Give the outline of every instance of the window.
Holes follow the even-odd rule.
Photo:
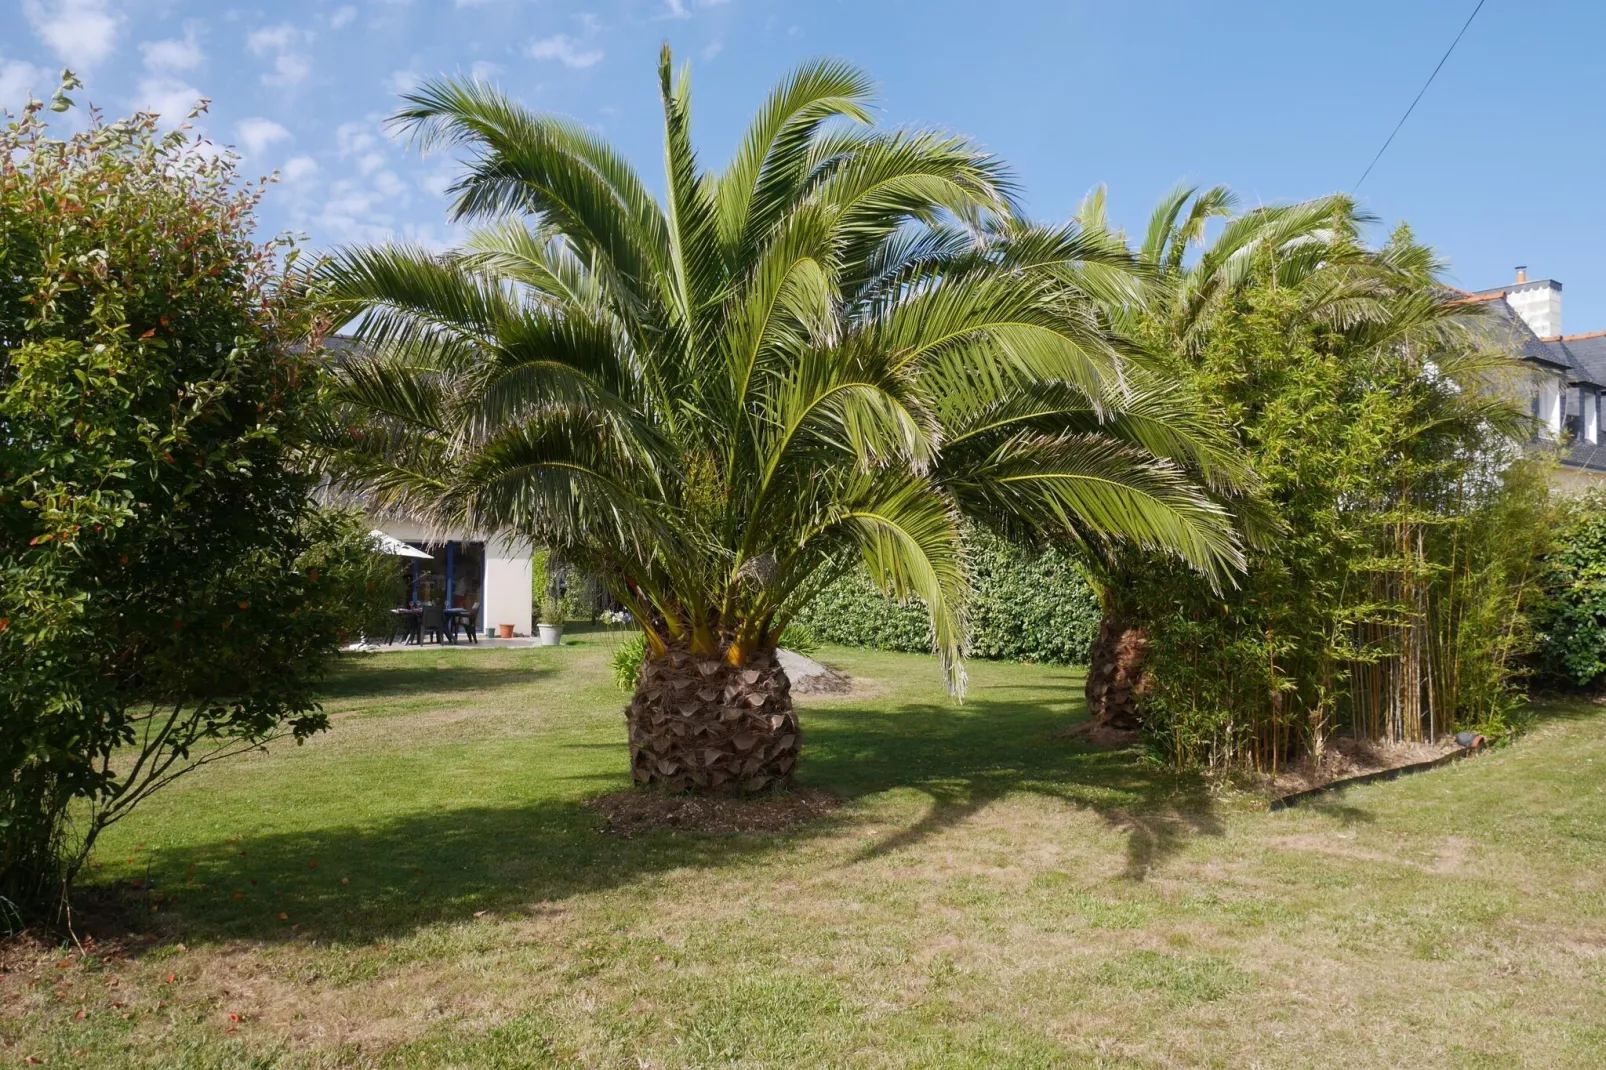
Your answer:
[[[1591,388],[1580,388],[1580,402],[1579,407],[1582,420],[1581,438],[1585,442],[1596,445],[1599,441],[1600,421],[1600,394]]]
[[[1533,413],[1539,424],[1538,430],[1539,436],[1554,439],[1560,437],[1563,429],[1563,421],[1564,395],[1561,384],[1557,379],[1547,378],[1539,384],[1537,395],[1534,400]]]

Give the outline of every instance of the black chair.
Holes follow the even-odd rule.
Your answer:
[[[446,629],[445,618],[442,607],[431,603],[423,608],[420,624],[420,630],[422,634],[432,636],[437,644],[446,640]],[[455,635],[451,641],[455,643]]]
[[[454,626],[460,623],[471,644],[478,644],[476,622],[478,617],[479,603],[475,602],[465,609],[459,610],[453,617]]]
[[[422,644],[421,625],[421,613],[417,611],[401,610],[393,610],[393,627],[390,642],[395,643],[399,636],[403,645]]]

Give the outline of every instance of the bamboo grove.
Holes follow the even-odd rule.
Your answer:
[[[1381,741],[1427,741],[1462,726],[1501,727],[1521,703],[1517,677],[1532,640],[1528,614],[1538,597],[1548,501],[1543,462],[1528,449],[1527,383],[1479,306],[1441,283],[1434,255],[1401,227],[1382,248],[1368,249],[1355,237],[1365,220],[1343,197],[1230,217],[1219,239],[1185,265],[1183,246],[1202,243],[1205,219],[1231,213],[1229,196],[1183,190],[1160,207],[1142,254],[1159,281],[1160,296],[1130,321],[1133,332],[1166,356],[1174,373],[1232,425],[1261,484],[1233,503],[1251,541],[1246,572],[1225,594],[1149,555],[1122,551],[1094,564],[1109,614],[1143,637],[1144,662],[1134,703],[1151,738],[1177,764],[1274,770],[1291,761],[1319,755],[1335,731]]]

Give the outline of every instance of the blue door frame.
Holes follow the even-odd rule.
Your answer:
[[[458,542],[454,540],[446,542],[446,569],[445,576],[446,606],[450,607],[453,594],[453,585],[455,577]],[[480,606],[476,619],[468,623],[477,630],[482,629],[485,611],[484,600],[484,591],[485,583],[484,570],[486,566],[485,556],[482,550],[481,558],[480,595]],[[416,604],[418,600],[419,563],[421,559],[413,558],[411,562],[411,587],[410,602]],[[421,549],[428,549],[421,544],[409,543]]]

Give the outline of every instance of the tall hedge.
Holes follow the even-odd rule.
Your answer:
[[[1547,683],[1564,687],[1592,687],[1606,677],[1606,493],[1597,490],[1577,498],[1559,498],[1552,548],[1544,563],[1545,597],[1535,610],[1539,668]]]
[[[1072,555],[1053,548],[1034,553],[990,533],[972,529],[965,540],[974,593],[968,606],[971,625],[970,655],[978,658],[1066,664],[1085,664],[1100,617],[1099,605]],[[930,652],[933,639],[924,606],[915,601],[903,606],[881,594],[864,573],[855,571],[825,589],[799,617],[822,642],[906,652]]]

